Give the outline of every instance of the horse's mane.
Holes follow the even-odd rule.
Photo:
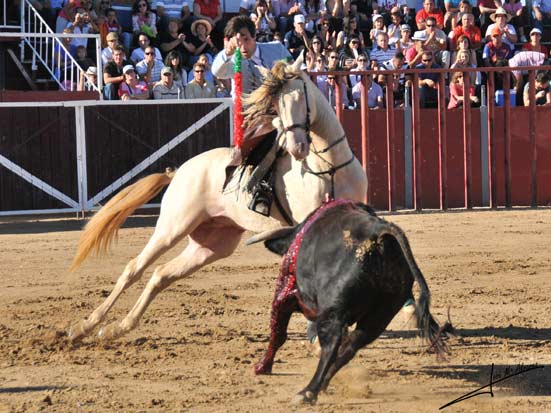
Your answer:
[[[273,104],[274,100],[278,97],[287,81],[301,76],[300,72],[292,70],[290,65],[283,61],[279,61],[273,67],[266,77],[261,86],[246,96],[243,101],[247,108],[244,112],[245,119],[254,119],[255,116],[270,114],[274,112]]]

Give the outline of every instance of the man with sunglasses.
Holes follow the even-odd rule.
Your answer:
[[[431,51],[436,62],[438,62],[442,67],[449,68],[450,64],[450,53],[447,49],[447,35],[438,27],[436,19],[431,16],[426,19],[425,24],[425,29],[420,31],[424,34],[425,39],[424,42],[424,49]]]
[[[216,96],[216,88],[212,83],[205,79],[205,75],[206,67],[201,63],[196,63],[193,68],[194,79],[186,85],[185,95],[187,99],[193,99],[212,98]]]
[[[144,52],[145,58],[136,64],[136,69],[141,79],[148,83],[148,85],[152,85],[161,80],[161,72],[164,66],[163,61],[156,59],[156,55],[155,48],[151,46],[146,47]]]
[[[426,22],[429,17],[434,17],[436,21],[438,28],[442,29],[444,25],[444,15],[442,11],[435,6],[435,0],[423,0],[423,8],[417,12],[415,20],[419,30],[424,30],[425,28]]]
[[[440,77],[440,73],[420,73],[418,86],[419,88],[419,100],[421,108],[436,107],[438,100],[438,85]],[[429,51],[422,52],[422,63],[416,66],[415,69],[439,69],[440,67],[438,64],[434,63],[433,53]]]

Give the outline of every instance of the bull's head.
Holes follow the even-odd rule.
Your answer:
[[[285,227],[274,230],[267,231],[256,235],[250,238],[246,241],[246,245],[249,245],[263,241],[266,248],[272,252],[281,256],[283,256],[287,251],[295,238],[298,225],[293,227]]]

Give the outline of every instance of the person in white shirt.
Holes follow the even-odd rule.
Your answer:
[[[140,33],[138,37],[138,41],[139,47],[133,50],[131,54],[130,58],[135,64],[145,59],[145,49],[149,46],[151,42],[149,36],[144,33]],[[155,47],[155,59],[162,60],[162,56],[160,50]]]

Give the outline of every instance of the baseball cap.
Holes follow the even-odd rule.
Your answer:
[[[133,65],[125,65],[123,68],[123,74],[125,74],[130,71],[134,71],[135,70]]]
[[[168,66],[164,66],[161,71],[161,75],[163,75],[167,73],[174,74],[172,67]]]
[[[382,18],[384,17],[380,14],[373,14],[372,18],[372,22],[375,22],[377,19]]]
[[[494,27],[491,31],[491,36],[501,36],[502,34],[502,33],[499,27],[495,26],[497,27]]]
[[[426,35],[424,31],[416,31],[413,36],[412,39],[413,40],[425,41],[426,39]]]
[[[86,74],[89,75],[97,75],[97,68],[95,66],[91,66],[86,70]]]
[[[411,31],[411,28],[409,24],[403,24],[400,26],[400,30],[403,31]]]
[[[113,32],[109,32],[106,37],[106,39],[107,41],[112,40],[118,40],[119,38],[117,33]]]
[[[301,14],[298,14],[294,15],[294,23],[305,23],[305,16]]]
[[[534,28],[530,31],[530,35],[534,34],[532,33],[538,33],[536,34],[542,35],[542,31],[538,28]]]

